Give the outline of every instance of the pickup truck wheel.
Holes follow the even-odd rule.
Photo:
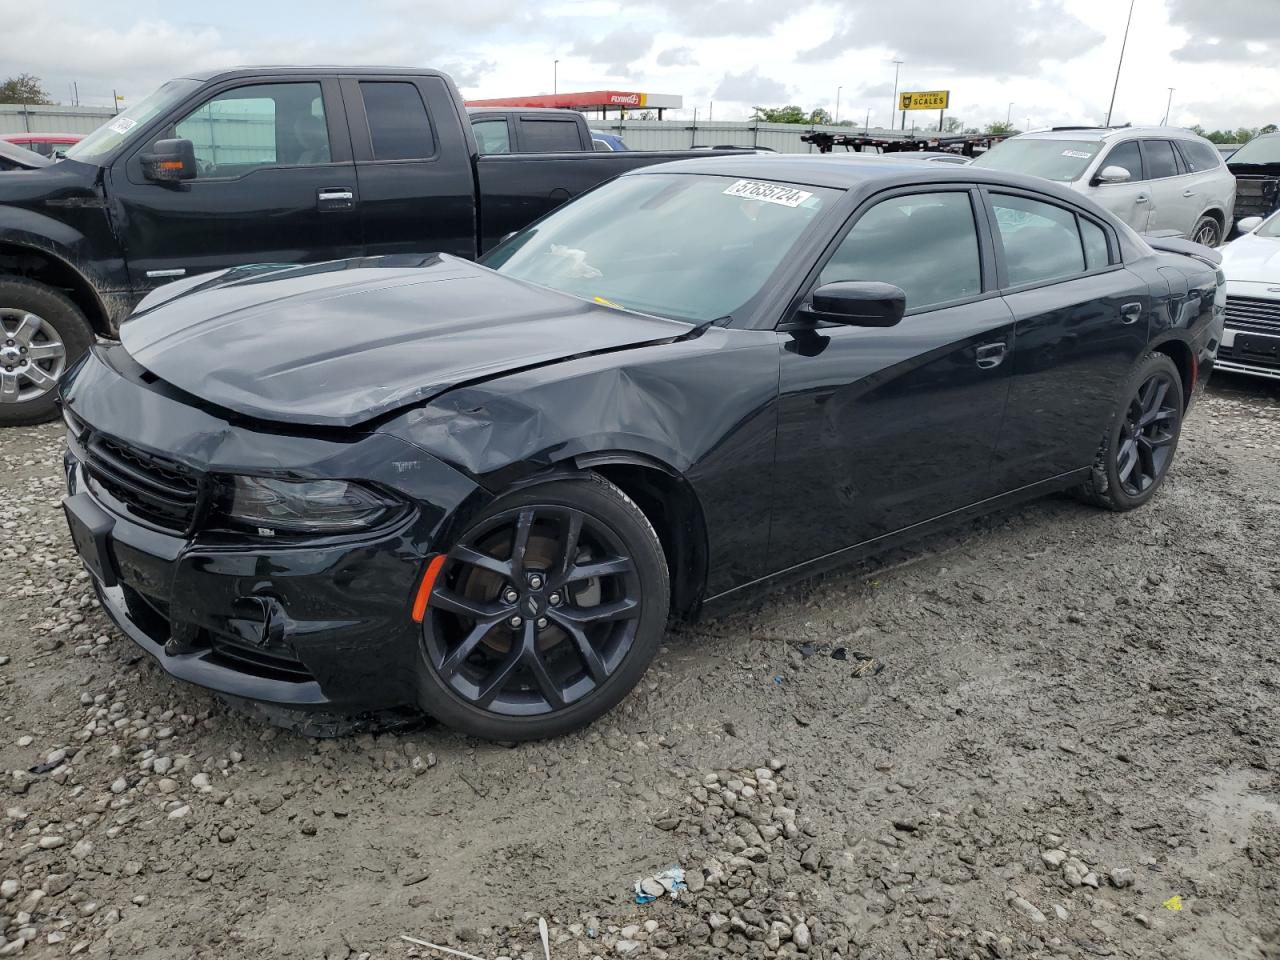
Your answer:
[[[62,293],[43,284],[21,278],[3,277],[0,281],[0,427],[38,424],[57,417],[55,388],[62,373],[86,352],[93,338],[92,328],[79,308]]]
[[[1197,223],[1190,238],[1195,242],[1211,248],[1216,248],[1222,240],[1222,230],[1217,220],[1211,216],[1204,216]]]

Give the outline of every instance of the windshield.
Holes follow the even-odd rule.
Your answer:
[[[1246,143],[1231,155],[1229,159],[1230,164],[1271,164],[1280,163],[1280,135],[1256,138]]]
[[[1060,182],[1071,182],[1079,179],[1104,145],[1099,141],[1064,140],[1031,138],[1013,138],[997,145],[974,160],[972,166],[1037,176]]]
[[[1254,235],[1263,237],[1274,238],[1280,238],[1280,211],[1268,217],[1254,232]]]
[[[120,146],[136,137],[149,122],[201,86],[199,81],[187,79],[169,81],[145,98],[114,117],[65,151],[66,157],[84,162],[97,164],[103,161]]]
[[[810,223],[840,195],[836,190],[722,176],[667,174],[648,174],[622,177],[574,201],[494,250],[481,261],[501,273],[590,300],[669,318],[701,323],[732,315],[755,297]]]

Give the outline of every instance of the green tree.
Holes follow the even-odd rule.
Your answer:
[[[801,124],[809,122],[808,116],[802,108],[796,105],[786,105],[788,106],[774,108],[755,106],[752,119],[760,122]]]
[[[986,128],[985,133],[989,135],[1014,135],[1018,132],[1011,123],[997,121],[988,124]]]
[[[1264,126],[1258,130],[1258,134],[1263,135],[1276,133],[1280,128],[1276,124],[1272,123]]]
[[[959,133],[963,128],[963,121],[957,117],[949,117],[945,119],[944,128],[945,132],[950,133]]]
[[[808,120],[811,124],[820,125],[828,125],[832,123],[832,116],[828,111],[822,108],[817,108],[810,112]]]
[[[28,73],[22,73],[15,77],[10,77],[0,84],[0,103],[43,104],[50,104],[52,101],[42,86],[40,78]]]

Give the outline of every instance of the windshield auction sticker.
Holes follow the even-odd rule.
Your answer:
[[[753,199],[794,208],[799,206],[812,197],[812,193],[779,184],[749,180],[738,180],[723,191],[724,195],[733,196],[745,199]]]
[[[107,125],[109,129],[119,134],[125,134],[137,124],[137,121],[127,117],[118,117]]]
[[[1094,155],[1089,152],[1070,149],[1062,150],[1062,156],[1071,158],[1082,159],[1089,159]]]

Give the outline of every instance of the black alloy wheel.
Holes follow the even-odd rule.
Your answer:
[[[1132,372],[1122,394],[1124,398],[1102,443],[1092,477],[1080,490],[1084,498],[1101,506],[1120,511],[1132,509],[1147,502],[1163,482],[1175,455],[1185,405],[1183,384],[1177,367],[1166,354],[1152,352]]]
[[[491,739],[514,740],[550,736],[581,726],[611,708],[638,680],[652,658],[665,626],[668,601],[667,573],[660,543],[643,513],[619,489],[590,474],[583,478],[547,484],[501,499],[456,541],[435,581],[422,628],[427,687],[423,707],[451,726]]]
[[[1170,397],[1180,398],[1180,393],[1173,392],[1173,381],[1177,378],[1166,371],[1157,371],[1146,379],[1130,402],[1122,422],[1117,453],[1117,476],[1125,493],[1132,497],[1140,496],[1157,483],[1164,474],[1172,458],[1180,411],[1174,407]]]

